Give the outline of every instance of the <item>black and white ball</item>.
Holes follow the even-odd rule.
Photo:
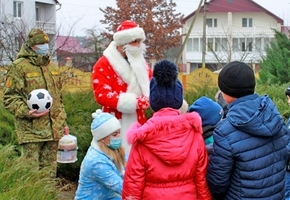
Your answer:
[[[36,109],[38,113],[43,112],[48,110],[52,107],[53,99],[49,92],[45,89],[36,89],[32,91],[31,91],[28,96],[27,99],[27,103],[29,108],[32,109]]]

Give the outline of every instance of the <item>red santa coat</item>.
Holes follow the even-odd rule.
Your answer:
[[[156,199],[175,200],[179,199],[186,200],[212,200],[206,179],[208,160],[207,152],[202,135],[201,117],[195,112],[180,115],[179,111],[171,108],[164,108],[156,112],[144,125],[136,123],[128,130],[127,137],[129,142],[133,144],[126,167],[123,185],[122,199],[127,200],[151,200]]]
[[[121,133],[124,139],[125,137],[126,131],[132,123],[137,121],[142,124],[146,122],[145,109],[137,109],[137,97],[149,97],[149,82],[152,77],[152,71],[150,67],[146,62],[144,58],[129,62],[123,58],[116,48],[117,48],[115,42],[112,42],[105,51],[103,56],[97,61],[93,68],[92,76],[94,96],[97,102],[103,107],[103,111],[111,113],[121,120]],[[128,154],[128,148],[125,147]],[[122,141],[126,143],[126,139]]]

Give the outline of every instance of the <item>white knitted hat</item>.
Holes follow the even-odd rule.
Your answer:
[[[114,33],[113,38],[117,46],[121,46],[129,43],[137,39],[141,39],[142,43],[145,39],[145,34],[143,29],[139,27],[139,25],[135,23],[136,22],[129,20],[127,20],[123,22],[118,26],[117,31],[118,32]]]
[[[96,141],[98,141],[102,139],[116,131],[121,128],[121,126],[119,120],[111,114],[102,112],[99,108],[96,112],[92,113],[92,117],[94,118],[91,124],[91,130],[93,137]]]

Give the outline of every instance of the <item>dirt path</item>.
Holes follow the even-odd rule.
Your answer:
[[[59,193],[56,200],[74,200],[75,195],[74,191],[73,193],[71,192],[64,192],[66,191]]]
[[[63,178],[60,178],[58,182],[57,189],[58,187],[61,191],[58,195],[56,200],[73,200],[75,196],[75,192],[77,188],[77,182],[72,182],[67,180]]]

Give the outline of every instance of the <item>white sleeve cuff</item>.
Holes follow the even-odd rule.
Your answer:
[[[121,93],[119,97],[119,100],[117,104],[117,110],[123,113],[128,113],[126,114],[134,113],[136,112],[137,104],[137,95],[133,93]]]

